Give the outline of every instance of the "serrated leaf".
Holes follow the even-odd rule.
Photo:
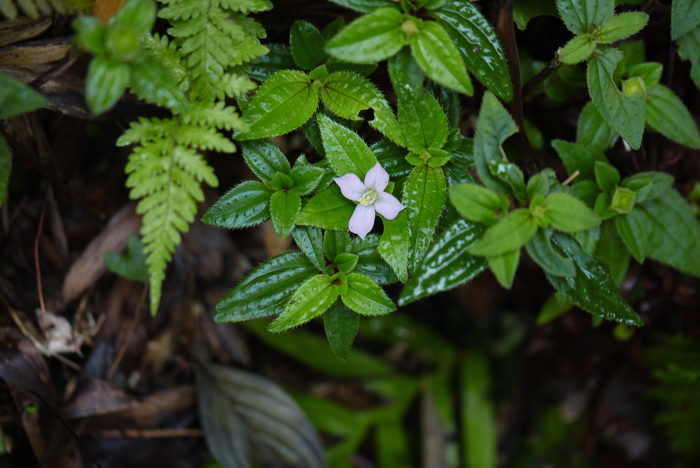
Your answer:
[[[681,100],[668,88],[659,84],[649,91],[646,113],[646,121],[651,127],[672,140],[692,148],[700,148],[700,134],[693,118],[688,110]]]
[[[100,114],[112,108],[120,98],[126,89],[130,78],[130,70],[128,64],[116,61],[106,56],[97,56],[91,61],[89,66],[85,84],[85,90],[87,102],[90,109],[93,114]]]
[[[336,300],[339,293],[337,287],[328,275],[320,274],[309,279],[298,288],[291,297],[284,310],[270,325],[269,330],[274,333],[281,332],[300,325],[320,315],[328,309]]]
[[[341,299],[346,306],[361,315],[385,315],[396,310],[396,306],[386,294],[381,287],[372,280],[366,276],[358,273],[351,273],[347,275],[348,287],[347,294],[341,295]]]
[[[673,0],[671,7],[671,27],[672,37],[675,41],[690,31],[700,25],[700,1],[696,0]]]
[[[368,277],[380,285],[395,283],[397,278],[392,269],[385,261],[378,251],[379,243],[379,238],[375,235],[368,235],[364,240],[358,237],[353,237],[348,251],[354,254],[358,255],[358,263],[355,271]],[[384,221],[388,224],[390,222]]]
[[[238,140],[250,140],[282,135],[302,126],[311,118],[318,106],[318,92],[312,84],[311,80],[304,72],[289,70],[283,70],[269,77],[260,87],[246,108],[243,117],[251,129],[236,136]]]
[[[233,188],[219,199],[202,217],[202,221],[213,226],[232,229],[248,227],[260,224],[270,218],[269,203],[272,192],[259,181],[245,181]]]
[[[627,248],[637,261],[642,263],[646,257],[648,252],[649,238],[651,227],[647,224],[648,218],[639,210],[634,210],[630,213],[625,215],[616,216],[614,219],[617,232]]]
[[[447,140],[448,132],[447,119],[445,114],[436,98],[426,90],[420,88],[411,97],[407,97],[400,102],[399,109],[399,121],[406,138],[407,147],[410,151],[420,154],[429,148],[441,148]]]
[[[691,77],[697,88],[700,88],[700,56],[697,52],[700,48],[700,24],[677,40],[678,54],[683,60],[690,60],[691,64]]]
[[[607,163],[599,161],[596,161],[594,167],[595,179],[598,186],[603,192],[610,192],[617,186],[621,179],[620,174],[613,166]]]
[[[363,13],[369,13],[383,7],[392,6],[398,10],[398,4],[393,3],[389,0],[330,0],[332,2],[350,9]]]
[[[571,232],[589,229],[600,224],[600,219],[596,214],[581,201],[571,195],[561,192],[555,192],[546,197],[545,202],[545,215],[549,220],[554,228],[566,232]]]
[[[615,0],[556,0],[556,6],[560,16],[569,30],[575,34],[581,34],[587,32],[598,26],[614,14]]]
[[[277,172],[287,174],[291,169],[289,162],[285,156],[278,147],[268,141],[256,141],[252,142],[246,142],[242,144],[243,156],[246,163],[256,176],[262,180],[270,181]]]
[[[326,41],[318,29],[317,29],[310,23],[306,21],[296,21],[293,25],[290,31],[290,47],[294,60],[299,67],[306,70],[310,70],[323,62],[328,57],[324,50]]]
[[[498,212],[502,207],[502,201],[500,196],[480,185],[466,183],[451,186],[449,192],[450,200],[457,210],[463,217],[472,221],[489,225],[495,224],[498,220]]]
[[[486,268],[486,261],[481,257],[476,257],[468,253],[468,249],[480,239],[484,231],[483,227],[465,220],[457,220],[440,235],[423,258],[404,288],[399,298],[399,305],[403,306],[420,299],[437,293],[451,289],[468,281],[476,276]]]
[[[317,227],[325,229],[345,231],[348,231],[349,220],[353,213],[356,205],[342,195],[337,185],[334,184],[312,197],[296,218],[295,223],[298,224]]]
[[[486,260],[490,269],[496,278],[500,285],[507,289],[511,288],[517,268],[519,264],[521,249],[516,249],[500,255],[486,257]]]
[[[607,267],[596,259],[586,254],[575,240],[564,234],[553,234],[552,239],[553,243],[560,249],[564,255],[572,260],[576,269],[576,274],[572,277],[564,277],[547,274],[547,277],[557,291],[572,301],[578,306],[596,317],[616,321],[630,325],[643,325],[642,319],[634,312],[621,295]]]
[[[348,71],[340,71],[331,74],[325,81],[321,90],[321,95],[324,103],[330,111],[342,118],[350,120],[361,120],[359,112],[370,108],[377,105],[377,101],[384,100],[384,98],[379,90],[366,78],[358,74]]]
[[[397,96],[397,100],[400,106],[403,100],[411,98],[416,91],[422,88],[425,74],[413,58],[409,48],[404,48],[389,60],[387,66],[392,84]]]
[[[323,240],[321,230],[317,228],[306,226],[297,226],[292,233],[295,242],[299,248],[313,264],[317,269],[321,271],[325,268],[326,264],[323,251]]]
[[[299,212],[301,207],[301,197],[295,192],[291,190],[289,191],[278,191],[272,194],[270,201],[270,213],[274,228],[277,234],[280,238],[284,238],[291,234],[294,227],[294,219]]]
[[[386,139],[381,139],[370,147],[381,166],[385,169],[392,179],[402,177],[407,175],[412,171],[414,167],[406,161],[407,150]]]
[[[148,280],[148,273],[146,263],[146,257],[144,253],[144,247],[139,238],[133,235],[128,238],[126,251],[122,254],[112,251],[106,251],[104,258],[104,262],[107,269],[118,275],[131,280],[146,283]]]
[[[178,82],[171,70],[155,55],[150,55],[143,59],[129,62],[130,71],[129,84],[130,89],[145,101],[167,108],[175,112],[180,112],[185,104],[186,100],[184,94],[178,85]]]
[[[442,168],[432,168],[428,166],[415,168],[404,184],[403,203],[406,208],[409,237],[409,269],[414,270],[418,265],[433,239],[434,233],[444,205],[446,193],[446,181]]]
[[[595,149],[599,152],[605,151],[615,142],[617,135],[604,120],[593,103],[589,101],[583,108],[579,117],[576,133],[576,143],[580,144],[591,149]]]
[[[291,294],[305,281],[318,272],[308,259],[301,252],[288,252],[265,261],[259,265],[220,300],[216,303],[216,314],[214,319],[218,323],[246,320],[265,317],[281,313]]]
[[[479,11],[474,4],[457,0],[451,0],[433,12],[436,20],[450,36],[461,53],[468,69],[474,76],[492,92],[506,101],[511,101],[513,94],[513,88],[505,53],[492,26]]]
[[[597,46],[591,34],[582,34],[574,37],[562,48],[559,54],[559,60],[565,64],[576,64],[588,59],[595,51]]]
[[[631,36],[635,34],[645,27],[649,19],[648,14],[641,12],[625,12],[618,15],[615,15],[605,20],[593,33],[593,37],[596,43],[601,44],[611,44]]]
[[[318,115],[317,119],[320,127],[322,139],[328,162],[335,173],[340,176],[348,173],[352,173],[363,179],[365,175],[377,162],[376,158],[372,152],[360,136],[346,127],[332,120],[324,115]]]
[[[490,257],[504,254],[513,250],[518,249],[530,240],[537,230],[537,224],[528,210],[521,208],[510,212],[497,223],[487,229],[481,240],[468,249],[471,254]]]
[[[291,51],[290,47],[285,44],[265,44],[269,50],[268,54],[260,56],[257,61],[251,65],[251,70],[248,77],[262,83],[271,76],[280,71],[292,69],[296,67]]]
[[[641,145],[646,109],[646,100],[643,92],[639,92],[632,95],[626,95],[618,89],[613,77],[614,72],[617,65],[623,57],[621,51],[614,49],[609,49],[602,54],[593,57],[588,61],[587,74],[587,82],[590,96],[597,109],[608,124],[612,128],[622,136],[633,149],[638,149]]]
[[[380,238],[380,242],[378,247],[378,251],[381,256],[393,270],[399,280],[405,282],[408,278],[409,244],[409,236],[407,222],[407,215],[403,210],[394,220],[388,221],[384,220],[384,230]]]
[[[327,312],[323,314],[324,329],[330,346],[334,353],[341,361],[345,361],[352,347],[352,344],[359,328],[359,316],[350,310],[340,301],[336,301]]]
[[[530,256],[543,270],[552,275],[557,276],[575,276],[575,271],[574,265],[571,259],[563,257],[562,255],[555,251],[550,242],[548,234],[542,230],[538,230],[531,240],[525,246],[527,251]]]
[[[351,250],[351,240],[348,232],[344,232],[326,231],[324,235],[323,244],[323,248],[326,258],[333,259],[338,255],[344,252],[347,252]]]
[[[313,191],[319,185],[325,174],[325,170],[321,168],[308,165],[297,165],[290,171],[289,175],[293,181],[293,190],[300,195],[307,195]]]
[[[377,8],[370,13],[359,18],[348,25],[329,41],[326,46],[326,51],[338,59],[352,63],[374,63],[391,57],[407,44],[407,35],[400,29],[405,17],[400,12],[393,8]]]
[[[47,102],[45,98],[39,93],[16,78],[4,72],[0,74],[0,119],[5,119],[9,117],[32,111],[46,106]]]
[[[409,37],[413,57],[429,78],[440,84],[456,91],[469,95],[473,94],[473,86],[467,73],[465,64],[459,51],[450,37],[443,27],[434,21],[423,21],[420,26],[418,33]]]
[[[607,266],[615,284],[620,285],[624,279],[628,269],[631,257],[629,252],[616,230],[614,221],[611,219],[604,221],[601,225],[599,239],[595,248],[593,255]]]

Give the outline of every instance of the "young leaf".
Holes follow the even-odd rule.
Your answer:
[[[601,150],[592,145],[581,143],[574,143],[561,140],[552,140],[551,144],[558,154],[567,170],[567,173],[571,175],[578,171],[579,173],[578,180],[595,180],[595,175],[594,168],[597,161],[607,162],[607,159]]]
[[[432,12],[438,22],[450,36],[461,53],[470,72],[492,92],[505,101],[511,101],[513,94],[513,89],[505,54],[494,29],[473,3],[456,0],[450,0],[438,9]]]
[[[303,72],[291,70],[285,70],[276,73],[270,77],[261,85],[245,110],[244,119],[250,125],[250,130],[235,136],[239,140],[252,140],[285,134],[301,126],[309,120],[318,107],[318,92],[312,84],[311,79]]]
[[[313,226],[326,229],[347,231],[349,220],[355,209],[355,204],[342,195],[337,185],[333,184],[310,199],[307,204],[296,217],[295,224]]]
[[[88,69],[85,86],[86,98],[90,109],[93,114],[100,114],[112,108],[120,98],[126,89],[130,78],[130,72],[129,65],[112,59],[106,56],[96,56],[91,62]]]
[[[291,190],[289,191],[278,191],[272,194],[270,201],[270,212],[273,225],[277,234],[280,238],[284,238],[291,234],[294,224],[294,220],[301,207],[301,197],[295,192]]]
[[[415,169],[408,177],[404,186],[403,203],[406,207],[409,237],[409,265],[412,270],[416,268],[432,241],[436,226],[443,208],[446,194],[446,180],[442,169],[423,166]]]
[[[325,170],[321,168],[308,165],[297,165],[290,171],[289,175],[293,181],[293,190],[300,195],[307,195],[313,191],[319,184],[325,174]]]
[[[404,132],[408,149],[415,153],[420,154],[429,148],[441,148],[447,140],[448,130],[446,115],[435,97],[425,89],[419,89],[409,97],[401,101],[399,107],[399,121]]]
[[[556,6],[560,16],[569,30],[576,35],[589,32],[614,14],[615,0],[556,0]]]
[[[0,119],[5,119],[9,117],[32,111],[44,107],[47,103],[46,99],[39,93],[16,78],[6,73],[0,73]]]
[[[420,299],[437,293],[451,289],[472,279],[486,268],[486,261],[481,257],[476,257],[468,253],[468,249],[482,236],[484,231],[483,227],[465,220],[457,220],[436,240],[418,266],[399,297],[399,305],[403,306]]]
[[[347,275],[348,288],[347,293],[341,296],[343,303],[351,309],[361,315],[385,315],[396,310],[396,306],[386,294],[381,287],[368,277],[358,273],[351,273]]]
[[[346,232],[342,232],[326,231],[323,240],[323,249],[325,254],[328,259],[333,259],[339,254],[350,251],[351,241],[349,234]]]
[[[298,326],[320,315],[328,309],[336,300],[338,296],[338,287],[328,275],[320,274],[312,277],[302,284],[293,294],[284,310],[271,324],[269,328],[270,331],[276,333]]]
[[[579,117],[576,134],[576,142],[584,146],[602,153],[615,143],[617,135],[603,119],[593,103],[589,101],[583,108]]]
[[[418,64],[429,77],[436,82],[464,94],[471,95],[473,91],[473,86],[467,72],[461,54],[448,34],[438,23],[431,21],[425,21],[420,24],[418,33],[409,36],[412,54]]]
[[[615,227],[620,237],[630,252],[638,262],[642,263],[648,254],[649,236],[652,227],[647,224],[648,218],[639,210],[633,210],[631,213],[615,217]]]
[[[260,318],[281,313],[291,294],[305,281],[317,273],[316,269],[301,252],[288,252],[265,261],[259,265],[220,300],[216,303],[216,314],[214,319],[218,323],[237,321],[243,321],[255,318]]]
[[[511,288],[520,258],[521,249],[517,249],[499,255],[486,257],[486,260],[490,269],[496,278],[500,285],[507,289]]]
[[[653,128],[672,140],[692,148],[700,148],[700,134],[693,118],[688,110],[681,100],[668,88],[662,85],[657,85],[649,91],[646,113],[646,122]]]
[[[483,238],[469,249],[470,254],[490,257],[504,254],[513,250],[518,249],[530,240],[537,230],[537,224],[527,209],[520,208],[512,211],[497,223],[486,230]]]
[[[319,125],[327,159],[331,167],[336,174],[340,176],[349,173],[355,174],[362,179],[365,175],[377,162],[376,158],[369,148],[359,135],[342,125],[337,123],[324,115],[319,115],[317,118]]]
[[[503,208],[502,198],[498,195],[484,187],[474,184],[465,183],[451,186],[449,192],[450,200],[460,214],[465,218],[472,221],[489,225],[495,224],[498,220],[498,212]]]
[[[269,218],[269,203],[272,192],[259,181],[245,181],[233,188],[219,199],[202,217],[202,221],[213,226],[233,229],[254,226],[260,224]]]
[[[626,12],[611,17],[604,21],[593,33],[593,38],[596,43],[601,44],[611,44],[627,38],[635,34],[645,27],[649,19],[648,14],[641,12]]]
[[[297,226],[292,233],[295,242],[298,247],[302,251],[318,270],[322,271],[325,268],[326,264],[323,251],[323,240],[321,230],[317,228],[306,226]]]
[[[327,312],[322,315],[326,335],[331,348],[338,358],[343,361],[346,359],[350,351],[359,327],[359,316],[351,311],[340,301],[336,301]]]
[[[607,163],[599,161],[596,161],[594,167],[595,179],[598,186],[603,192],[610,192],[617,186],[620,181],[620,174],[613,166]]]
[[[279,148],[269,141],[255,141],[253,142],[246,142],[242,144],[243,156],[246,163],[255,175],[262,180],[268,181],[272,179],[277,172],[287,174],[291,169],[289,162]]]
[[[144,247],[140,240],[137,236],[131,235],[127,241],[127,250],[122,254],[112,251],[107,251],[104,257],[104,261],[106,268],[118,275],[131,280],[146,283],[148,280],[148,273],[146,263],[146,257],[143,251]]]
[[[673,0],[671,8],[671,27],[672,37],[675,41],[678,39],[700,25],[700,2],[697,0]]]
[[[581,201],[571,195],[561,192],[555,192],[546,197],[545,202],[545,215],[549,220],[554,228],[566,232],[571,232],[589,229],[600,224],[600,219],[596,214]]]
[[[559,60],[565,64],[576,64],[588,59],[595,51],[597,46],[591,34],[586,33],[574,37],[562,48],[559,54]]]
[[[641,145],[646,110],[646,100],[643,92],[627,95],[623,93],[617,88],[613,76],[616,67],[623,57],[621,51],[614,49],[609,49],[602,54],[591,58],[588,63],[587,72],[587,80],[590,97],[607,124],[622,136],[633,149],[638,149]]]
[[[339,271],[343,273],[348,274],[354,270],[357,265],[359,258],[358,254],[348,253],[340,253],[334,258],[333,262],[337,267]]]
[[[663,67],[660,63],[652,62],[647,62],[636,65],[630,69],[628,74],[629,78],[638,77],[642,78],[646,89],[651,90],[658,85],[663,71]]]
[[[629,306],[621,295],[606,266],[594,258],[587,255],[576,241],[566,235],[558,233],[552,236],[553,243],[561,250],[563,254],[574,262],[576,273],[573,277],[564,277],[547,274],[547,277],[557,291],[588,312],[596,317],[616,321],[630,325],[642,325],[643,321],[639,317]]]
[[[551,244],[549,235],[543,230],[538,230],[531,240],[525,246],[528,253],[533,260],[547,273],[556,276],[575,276],[575,271],[574,265],[571,259],[563,257],[562,255],[555,251]]]
[[[384,230],[380,238],[378,249],[380,255],[393,270],[400,281],[405,282],[408,278],[409,242],[409,235],[407,221],[407,214],[403,211],[393,220],[384,222]]]
[[[321,33],[311,23],[304,21],[296,21],[293,25],[290,31],[290,43],[291,51],[295,62],[301,69],[310,70],[323,62],[328,57],[324,50],[325,44],[325,40]]]
[[[378,8],[372,12],[355,20],[342,30],[327,43],[326,51],[338,59],[352,63],[369,63],[378,62],[394,55],[407,43],[407,36],[401,27],[405,17],[394,8]]]

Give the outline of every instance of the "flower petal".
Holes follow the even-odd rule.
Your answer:
[[[371,188],[375,190],[380,193],[384,191],[388,185],[389,181],[389,175],[378,162],[374,167],[369,170],[365,176],[364,184],[367,188]]]
[[[373,204],[374,207],[378,213],[388,220],[393,220],[398,214],[401,211],[405,208],[394,196],[388,193],[383,192],[379,194],[379,200]]]
[[[349,221],[349,231],[358,235],[363,239],[371,230],[374,224],[375,218],[375,209],[370,205],[366,206],[359,203],[355,208],[354,212]]]
[[[366,190],[366,188],[357,175],[352,173],[349,173],[334,179],[340,188],[342,195],[346,198],[353,201],[359,201]]]

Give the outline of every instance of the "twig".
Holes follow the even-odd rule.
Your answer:
[[[580,171],[578,170],[577,170],[569,176],[563,183],[562,181],[562,186],[566,186],[568,185],[576,178],[580,175]]]
[[[522,96],[526,96],[530,94],[546,80],[550,76],[558,69],[563,65],[559,60],[557,53],[550,63],[543,69],[539,72],[523,86],[522,91]]]

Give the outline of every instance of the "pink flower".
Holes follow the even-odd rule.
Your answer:
[[[367,172],[363,183],[356,174],[350,173],[334,179],[338,185],[344,197],[358,203],[349,221],[349,231],[358,235],[363,239],[371,230],[374,224],[376,212],[388,220],[393,220],[405,207],[392,195],[384,191],[389,184],[389,175],[378,163]]]

